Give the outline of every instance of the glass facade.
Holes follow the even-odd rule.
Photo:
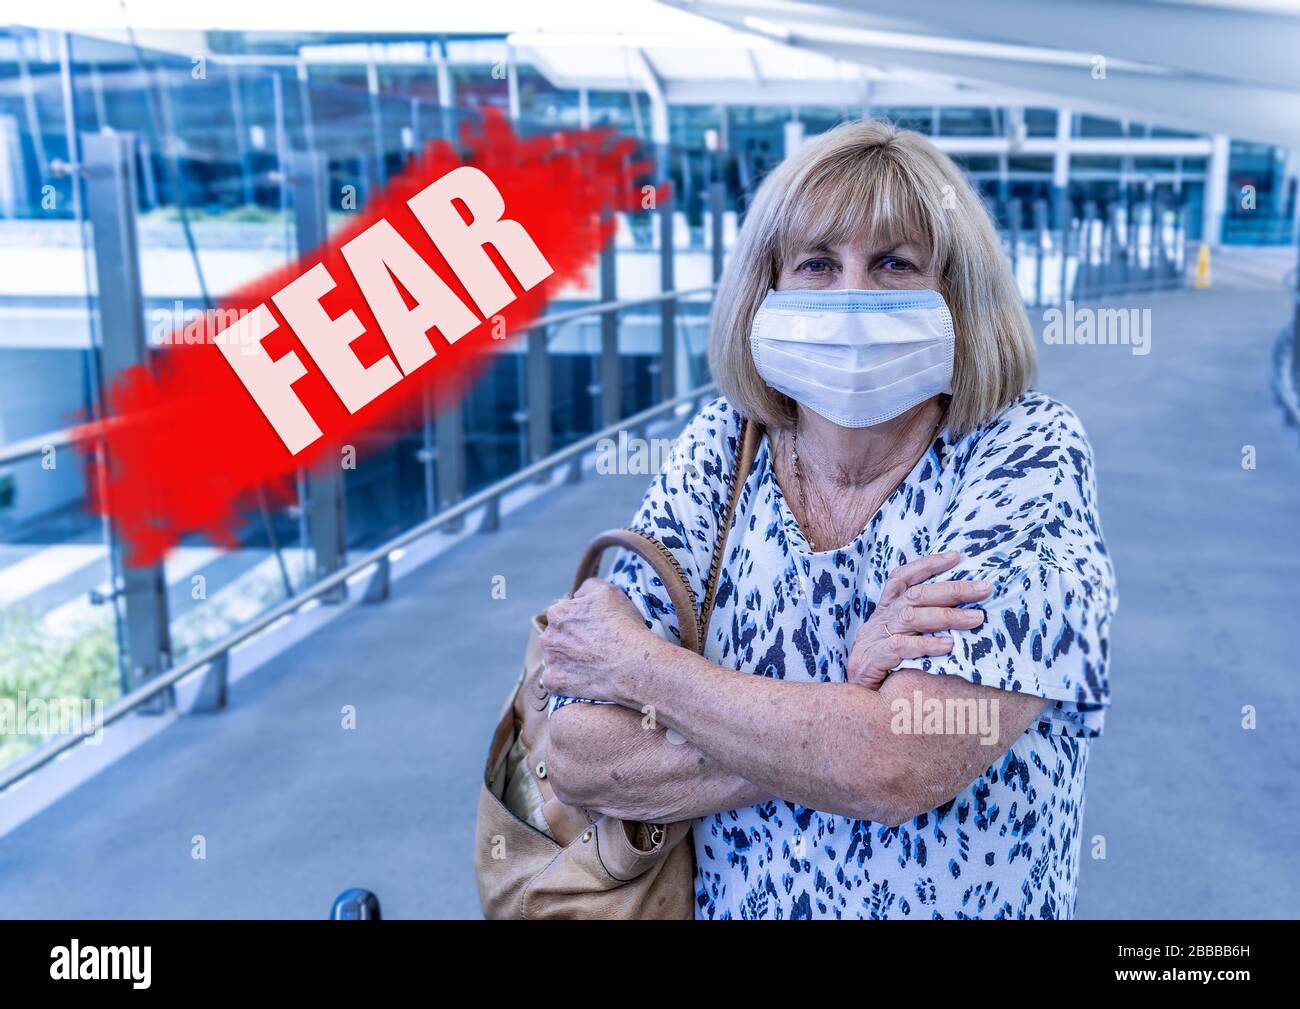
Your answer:
[[[58,433],[100,410],[105,335],[94,294],[98,273],[88,230],[103,208],[86,206],[76,176],[82,138],[118,133],[134,137],[135,231],[149,356],[164,355],[173,328],[244,283],[293,260],[300,251],[287,163],[294,151],[325,155],[329,230],[338,229],[431,138],[454,138],[487,109],[517,112],[525,132],[603,125],[639,138],[671,186],[672,206],[619,217],[614,247],[587,284],[563,291],[549,306],[552,314],[594,305],[612,292],[617,310],[566,318],[546,327],[539,357],[522,337],[503,348],[451,418],[417,404],[357,449],[358,464],[340,475],[346,552],[373,548],[536,459],[540,442],[559,449],[608,426],[602,384],[610,331],[617,351],[618,417],[707,383],[708,293],[682,298],[667,315],[658,297],[666,258],[678,291],[708,287],[733,242],[751,194],[800,132],[807,137],[862,114],[857,108],[696,105],[669,108],[670,144],[661,152],[649,146],[650,103],[640,91],[562,90],[514,55],[503,38],[363,39],[211,33],[209,56],[193,58],[56,32],[0,29],[0,116],[0,453],[0,559],[0,693],[36,690],[106,699],[133,683],[122,566],[113,531],[89,513],[86,498],[98,471]],[[1054,192],[1052,152],[978,149],[979,140],[1014,137],[1055,141],[1056,109],[916,106],[871,111],[936,138],[971,177],[1000,225],[1026,301],[1039,303],[1110,284],[1175,282],[1183,237],[1199,234],[1206,158],[1074,154],[1065,194]],[[250,500],[235,548],[222,550],[195,536],[170,553],[162,572],[168,662],[176,663],[302,589],[325,572],[310,516],[320,487],[304,472],[285,507]],[[1225,233],[1232,240],[1276,240],[1294,204],[1277,150],[1234,143],[1229,191],[1254,193],[1254,210],[1230,198]],[[1102,139],[1187,137],[1147,126],[1075,115],[1071,136]],[[546,410],[530,410],[537,366],[545,369]],[[1117,229],[1094,240],[1092,221]],[[6,741],[0,764],[19,752]],[[665,318],[673,353],[664,354]]]
[[[1297,194],[1294,185],[1288,188],[1286,177],[1286,153],[1282,148],[1233,141],[1230,150],[1224,236],[1225,242],[1245,244],[1288,244],[1292,238]]]
[[[148,358],[167,354],[172,331],[237,287],[294,259],[299,252],[286,159],[293,150],[324,153],[329,231],[339,228],[430,138],[455,138],[486,109],[509,111],[508,52],[501,39],[446,42],[449,67],[442,75],[430,60],[358,65],[334,47],[311,46],[310,59],[286,61],[276,45],[228,37],[216,45],[242,57],[194,59],[76,36],[16,29],[0,33],[0,79],[17,82],[0,95],[0,253],[6,267],[0,285],[0,453],[0,622],[0,690],[7,698],[23,691],[110,701],[137,682],[129,641],[132,620],[116,536],[86,505],[98,468],[59,433],[99,411],[104,350],[89,229],[105,225],[97,207],[83,206],[75,183],[76,139],[110,133],[133,136],[134,220]],[[544,418],[531,418],[525,340],[506,345],[449,419],[418,403],[356,447],[357,464],[341,472],[345,548],[350,554],[377,546],[533,460],[529,425],[543,424],[556,450],[605,426],[601,316],[587,315],[547,328],[543,359],[551,403]],[[163,666],[182,661],[327,573],[313,536],[312,501],[322,491],[305,472],[286,507],[250,500],[233,549],[191,537],[170,552],[161,571],[161,598],[154,601],[167,630]],[[662,378],[663,310],[656,301],[663,258],[659,214],[649,208],[620,218],[614,250],[605,263],[614,297],[633,302],[610,316],[618,360],[618,417],[657,403],[666,389],[684,391],[707,382],[703,337],[708,299],[684,298],[672,314],[675,374]],[[671,146],[664,165],[674,198],[669,254],[679,289],[708,285],[713,278],[712,213],[723,161],[700,144]],[[523,132],[577,126],[581,120],[643,136],[650,112],[644,98],[621,93],[562,94],[532,67],[513,67]],[[593,304],[601,297],[597,273],[551,301],[551,314]],[[722,202],[725,240],[735,239],[735,193]],[[17,758],[28,741],[5,740],[0,763]],[[441,105],[440,82],[455,96],[455,107]]]

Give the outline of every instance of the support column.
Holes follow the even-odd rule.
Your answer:
[[[671,177],[670,150],[671,125],[670,109],[661,83],[649,68],[648,64],[644,64],[647,89],[651,102],[651,125],[658,184]],[[675,301],[666,299],[660,303],[660,359],[651,369],[652,380],[658,382],[652,398],[667,399],[674,395],[676,384],[676,328],[677,306]],[[675,290],[675,253],[673,231],[673,209],[676,203],[675,194],[670,194],[667,199],[656,207],[654,226],[658,228],[660,260],[660,293],[666,293]]]
[[[511,120],[517,122],[521,117],[520,99],[515,49],[507,44],[506,80],[507,84],[508,113]]]
[[[805,131],[804,125],[801,120],[793,117],[784,124],[783,131],[783,158],[789,158],[797,151],[804,141]]]
[[[713,283],[717,283],[722,273],[724,265],[724,240],[723,217],[725,206],[725,183],[719,180],[710,183],[709,192],[711,235],[709,241],[711,253],[711,274]]]
[[[606,311],[600,315],[601,346],[598,381],[601,399],[601,427],[609,427],[617,424],[621,417],[621,363],[618,344],[618,313]],[[599,261],[600,283],[600,301],[607,303],[617,300],[616,251],[615,242],[611,240],[601,252]]]
[[[1068,196],[1071,133],[1073,113],[1069,108],[1058,108],[1057,113],[1058,118],[1053,159],[1052,203],[1055,228],[1068,235],[1071,213]]]
[[[318,579],[329,575],[346,564],[346,513],[341,457],[327,457],[307,475],[309,528],[314,560],[314,577]],[[328,164],[326,156],[319,152],[290,151],[285,169],[289,184],[296,230],[296,249],[300,257],[323,245],[327,238],[327,190]],[[324,602],[337,602],[346,597],[346,585],[322,597]]]
[[[298,86],[299,100],[304,142],[307,150],[311,151],[317,149],[314,127],[314,120],[309,79],[309,72],[307,64],[303,60],[299,59],[296,64],[296,78]]]
[[[450,72],[445,41],[439,43],[438,53],[437,76],[438,100],[441,111],[442,139],[454,143],[458,140],[454,127],[454,84]]]
[[[435,406],[442,406],[434,421],[436,464],[436,476],[439,510],[446,509],[460,501],[466,494],[464,403],[459,401],[446,405],[437,402],[438,398],[435,393]],[[447,528],[460,528],[458,522]]]
[[[526,335],[526,359],[527,403],[529,443],[529,462],[535,462],[550,455],[552,450],[552,392],[548,343],[548,329],[544,326],[534,326]]]
[[[255,203],[255,186],[251,171],[247,135],[247,126],[244,118],[238,66],[230,66],[228,73],[228,81],[231,98],[232,128],[234,136],[236,156],[239,166],[243,203],[250,206]]]
[[[1208,161],[1204,191],[1202,232],[1204,241],[1214,248],[1221,244],[1223,220],[1227,206],[1228,171],[1230,152],[1230,138],[1223,134],[1215,134],[1212,138],[1211,152]]]
[[[661,304],[661,329],[659,371],[659,397],[664,400],[671,399],[676,395],[677,383],[677,356],[676,333],[677,305],[675,300],[665,299]],[[660,288],[663,293],[675,290],[675,255],[673,229],[674,201],[670,198],[660,202],[656,211],[659,234],[660,268]]]
[[[106,388],[127,368],[147,366],[149,359],[137,241],[136,206],[135,136],[128,134],[84,133],[81,137],[86,206],[91,224],[98,295],[101,377]],[[113,568],[120,574],[125,656],[120,669],[124,694],[172,665],[165,573],[161,563],[145,567],[126,567],[117,537],[112,538]],[[170,690],[148,709],[156,712],[173,702]]]
[[[1033,205],[1033,236],[1032,245],[1035,257],[1034,294],[1033,305],[1038,306],[1044,305],[1044,261],[1047,249],[1047,242],[1049,233],[1048,206],[1046,199],[1035,199]]]
[[[387,183],[387,169],[383,133],[382,110],[380,100],[380,88],[378,78],[378,68],[374,60],[369,60],[366,65],[372,140],[374,147],[374,178],[379,188]],[[367,200],[372,194],[367,191]]]
[[[1012,275],[1019,291],[1019,271],[1021,232],[1023,224],[1023,205],[1019,199],[1006,200],[1006,208]]]

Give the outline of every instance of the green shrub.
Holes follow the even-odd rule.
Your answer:
[[[88,623],[69,636],[55,636],[43,629],[38,618],[22,608],[0,613],[0,702],[11,700],[16,706],[31,698],[51,699],[75,697],[100,700],[105,706],[119,695],[114,623],[111,618]],[[0,767],[41,743],[40,737],[4,735],[0,737]]]

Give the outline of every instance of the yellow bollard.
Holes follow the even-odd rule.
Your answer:
[[[1202,242],[1199,248],[1194,286],[1197,290],[1211,287],[1211,257],[1209,243]]]

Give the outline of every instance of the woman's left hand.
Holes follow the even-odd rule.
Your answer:
[[[545,690],[553,694],[619,703],[630,703],[626,673],[647,655],[651,645],[662,640],[647,628],[640,614],[622,591],[605,580],[589,577],[572,596],[557,601],[546,610],[547,627],[539,637],[546,669],[542,679]]]

